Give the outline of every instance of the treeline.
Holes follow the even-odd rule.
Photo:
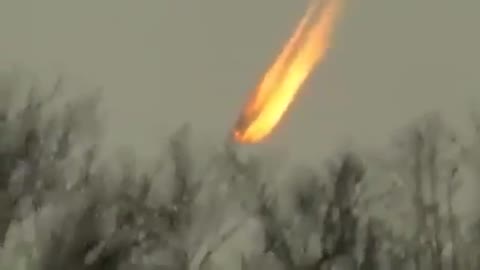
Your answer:
[[[221,150],[205,155],[192,152],[191,130],[186,125],[174,133],[155,159],[148,163],[137,162],[134,153],[107,159],[102,153],[101,121],[96,113],[100,99],[94,94],[72,99],[66,97],[61,79],[47,93],[32,87],[22,97],[25,79],[7,74],[0,79],[0,269],[75,270],[160,269],[187,270],[229,269],[316,270],[332,269],[385,270],[480,270],[480,230],[475,198],[480,166],[480,121],[471,118],[473,140],[466,142],[436,114],[429,115],[404,128],[388,148],[379,153],[342,152],[317,167],[302,167],[279,173],[279,166],[256,156],[241,159],[234,145],[222,145]]]

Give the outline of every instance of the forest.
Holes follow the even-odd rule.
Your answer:
[[[0,75],[0,270],[130,270],[208,270],[212,269],[267,270],[480,270],[480,209],[476,207],[480,176],[480,117],[473,110],[469,121],[470,133],[467,140],[445,121],[441,114],[433,112],[412,121],[410,125],[400,128],[387,148],[380,151],[361,152],[346,148],[316,166],[280,166],[277,161],[255,155],[241,156],[236,145],[220,143],[210,154],[195,153],[191,138],[193,130],[181,122],[156,157],[146,162],[138,160],[134,152],[125,152],[121,155],[107,156],[102,154],[103,119],[97,113],[101,108],[101,100],[95,92],[69,99],[61,79],[46,91],[41,91],[23,75],[7,72]]]

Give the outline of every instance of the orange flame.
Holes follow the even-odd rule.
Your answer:
[[[306,13],[301,20],[294,33],[270,68],[266,73],[244,109],[234,131],[234,136],[237,141],[244,143],[256,143],[267,137],[278,124],[316,64],[324,58],[330,43],[331,35],[340,7],[340,0],[327,0],[326,5],[321,5],[316,1],[309,6]]]

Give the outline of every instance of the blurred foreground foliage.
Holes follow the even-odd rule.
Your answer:
[[[66,98],[64,81],[58,80],[49,91],[39,91],[34,84],[25,83],[21,76],[13,74],[1,74],[0,86],[0,269],[65,270],[167,269],[178,270],[237,269],[307,270],[342,269],[373,270],[377,269],[406,270],[469,270],[479,269],[480,222],[476,214],[475,197],[480,171],[478,121],[472,118],[473,141],[466,143],[436,114],[428,115],[403,130],[389,148],[380,153],[357,153],[353,150],[341,152],[316,168],[297,167],[282,173],[270,161],[254,156],[242,159],[234,145],[226,145],[212,155],[193,153],[190,126],[184,126],[172,135],[164,150],[149,164],[139,163],[131,152],[114,159],[101,157],[102,127],[98,112],[100,97],[95,93],[77,98]],[[465,204],[472,209],[465,213]]]

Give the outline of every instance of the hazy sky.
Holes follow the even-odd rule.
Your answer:
[[[105,89],[112,143],[130,143],[146,149],[156,137],[161,137],[186,120],[193,124],[198,135],[210,141],[224,136],[233,123],[248,94],[271,63],[304,11],[307,0],[85,0],[79,1],[57,0],[0,0],[0,59],[3,65],[20,64],[44,76],[61,72]],[[302,157],[310,157],[331,151],[332,147],[350,136],[361,142],[375,142],[386,137],[393,128],[401,127],[414,117],[433,108],[446,110],[452,115],[463,110],[469,101],[480,98],[480,37],[478,33],[480,1],[466,0],[348,0],[339,25],[334,33],[335,40],[326,60],[314,73],[281,126],[266,145],[285,148]]]

